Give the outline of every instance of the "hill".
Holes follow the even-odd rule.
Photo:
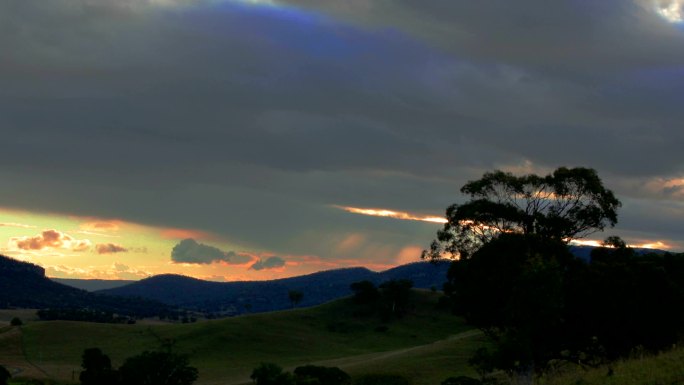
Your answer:
[[[75,279],[53,278],[49,278],[52,280],[61,284],[92,292],[100,290],[104,290],[119,287],[130,284],[136,282],[132,280],[112,280],[90,279]]]
[[[350,295],[350,284],[362,280],[368,280],[378,284],[391,279],[409,279],[413,281],[416,288],[441,288],[445,280],[449,262],[436,263],[418,262],[397,267],[383,272],[374,272],[364,268],[352,268],[331,270],[295,277],[268,281],[222,282],[213,282],[177,275],[159,275],[117,288],[97,292],[112,295],[145,298],[184,308],[225,315],[263,312],[286,309],[292,307],[288,295],[289,290],[299,290],[305,295],[299,306],[305,307],[319,304],[335,299]]]
[[[73,370],[78,375],[81,355],[85,348],[97,346],[110,356],[115,366],[119,366],[125,358],[149,349],[158,349],[161,340],[173,338],[175,351],[190,355],[190,363],[199,369],[200,376],[197,385],[232,385],[248,383],[250,371],[261,362],[274,362],[289,369],[308,363],[325,364],[339,366],[353,375],[370,372],[400,373],[412,379],[414,385],[436,384],[450,375],[467,373],[472,375],[466,363],[467,357],[484,342],[480,332],[473,331],[460,319],[437,307],[439,293],[414,290],[411,295],[411,311],[402,318],[388,323],[382,323],[377,315],[360,315],[353,301],[347,298],[311,308],[250,315],[190,324],[134,325],[108,325],[62,321],[36,322],[23,326],[21,330],[26,362],[14,361],[12,370],[20,369],[31,370],[30,362],[44,372],[46,377],[59,380],[70,380]],[[0,346],[0,362],[4,350]]]
[[[45,277],[44,268],[0,255],[0,308],[69,308],[88,309],[129,315],[146,316],[155,315],[166,310],[168,306],[153,301],[128,298],[119,298],[106,295],[91,293],[55,282]]]

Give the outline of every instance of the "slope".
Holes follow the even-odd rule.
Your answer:
[[[227,384],[247,381],[252,368],[262,361],[275,362],[286,367],[371,353],[399,350],[433,343],[469,329],[460,319],[436,308],[438,295],[425,291],[413,291],[412,296],[413,310],[402,319],[384,325],[376,316],[360,316],[351,299],[343,299],[312,308],[252,315],[185,325],[106,325],[56,321],[33,323],[23,327],[25,349],[28,359],[54,378],[69,379],[80,363],[80,355],[85,348],[96,346],[111,356],[115,365],[120,365],[125,358],[145,350],[158,348],[161,340],[173,339],[175,351],[190,354],[191,363],[200,369],[200,384]],[[467,339],[476,338],[469,343],[459,344],[457,339],[443,346],[454,357],[465,357],[481,342],[475,334]],[[390,355],[376,361],[387,367],[389,371],[396,369]],[[423,368],[423,372],[429,370],[451,374],[454,362],[443,368]],[[434,349],[423,352],[434,357],[440,354]],[[393,357],[406,360],[406,352]],[[426,373],[415,372],[412,376],[419,377]]]

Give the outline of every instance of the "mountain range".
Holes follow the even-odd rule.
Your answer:
[[[131,297],[138,297],[157,301],[178,307],[224,316],[286,309],[293,306],[289,298],[289,291],[300,291],[304,298],[296,305],[304,307],[312,306],[352,294],[350,285],[355,282],[367,280],[379,285],[383,282],[394,279],[408,279],[413,281],[414,287],[427,289],[432,288],[440,289],[446,280],[446,273],[449,266],[448,262],[431,263],[427,262],[418,262],[400,266],[381,272],[376,272],[360,267],[331,270],[295,277],[266,281],[218,282],[205,281],[180,275],[159,275],[122,286],[95,292],[101,294]]]
[[[55,282],[45,276],[45,270],[39,266],[0,255],[0,308],[57,308],[88,309],[96,311],[141,317],[150,316],[167,312],[169,307],[159,302],[137,298],[116,297],[89,292]]]

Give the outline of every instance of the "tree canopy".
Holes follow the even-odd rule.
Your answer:
[[[166,351],[146,351],[138,355],[128,358],[118,370],[112,368],[110,358],[98,348],[90,348],[85,350],[82,356],[82,365],[83,369],[79,377],[81,385],[191,385],[198,379],[198,369],[189,366],[188,356],[176,354],[171,351],[171,346],[167,340],[165,344]]]
[[[541,176],[533,174],[518,176],[502,171],[486,172],[481,179],[469,182],[461,188],[461,192],[470,198],[466,203],[450,205],[446,211],[447,224],[437,233],[437,238],[423,254],[423,258],[436,259],[446,256],[468,258],[483,245],[502,234],[513,233],[567,242],[573,239],[578,239],[617,224],[617,210],[621,204],[610,189],[605,188],[595,170],[587,168],[570,168],[560,167],[549,175]]]
[[[89,348],[84,351],[82,355],[82,368],[84,369],[80,374],[79,378],[82,385],[114,385],[118,383],[118,375],[115,370],[112,369],[110,358],[106,355],[98,348]]]
[[[131,357],[126,360],[119,370],[122,384],[131,385],[190,385],[196,381],[198,377],[198,371],[195,367],[190,367],[188,357],[184,355],[180,355],[169,351],[146,351],[136,356]]]

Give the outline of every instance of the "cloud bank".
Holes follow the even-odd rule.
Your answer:
[[[222,262],[230,264],[243,264],[253,260],[250,256],[236,253],[232,251],[223,251],[216,247],[200,243],[192,239],[184,239],[175,246],[171,253],[171,260],[176,263],[201,264],[209,264],[218,262]]]
[[[250,266],[250,269],[256,270],[258,271],[266,269],[272,269],[281,267],[285,266],[285,260],[276,256],[272,256],[265,259],[260,259]]]
[[[64,249],[75,251],[84,251],[89,249],[91,245],[90,240],[78,240],[65,233],[52,229],[48,230],[44,230],[41,234],[30,237],[14,237],[10,239],[10,244],[19,249],[24,250]]]
[[[279,255],[312,255],[332,261],[347,257],[375,263],[392,263],[408,246],[428,245],[440,224],[350,216],[337,207],[385,208],[389,211],[440,216],[448,205],[460,201],[459,187],[494,167],[544,173],[559,166],[593,166],[624,203],[616,233],[639,239],[660,239],[681,243],[681,196],[676,185],[656,190],[652,182],[683,179],[684,116],[684,30],[664,19],[658,9],[670,10],[672,2],[644,0],[560,1],[525,0],[457,1],[283,0],[268,8],[228,1],[115,1],[59,0],[0,2],[0,51],[13,53],[0,58],[0,129],[4,133],[5,149],[0,154],[0,204],[7,207],[125,220],[145,224],[206,231],[246,250],[268,250]],[[203,253],[178,253],[178,262],[203,264],[234,259],[224,251],[198,247]],[[346,241],[352,234],[365,234],[352,248]],[[208,239],[193,235],[174,233],[172,239]]]

